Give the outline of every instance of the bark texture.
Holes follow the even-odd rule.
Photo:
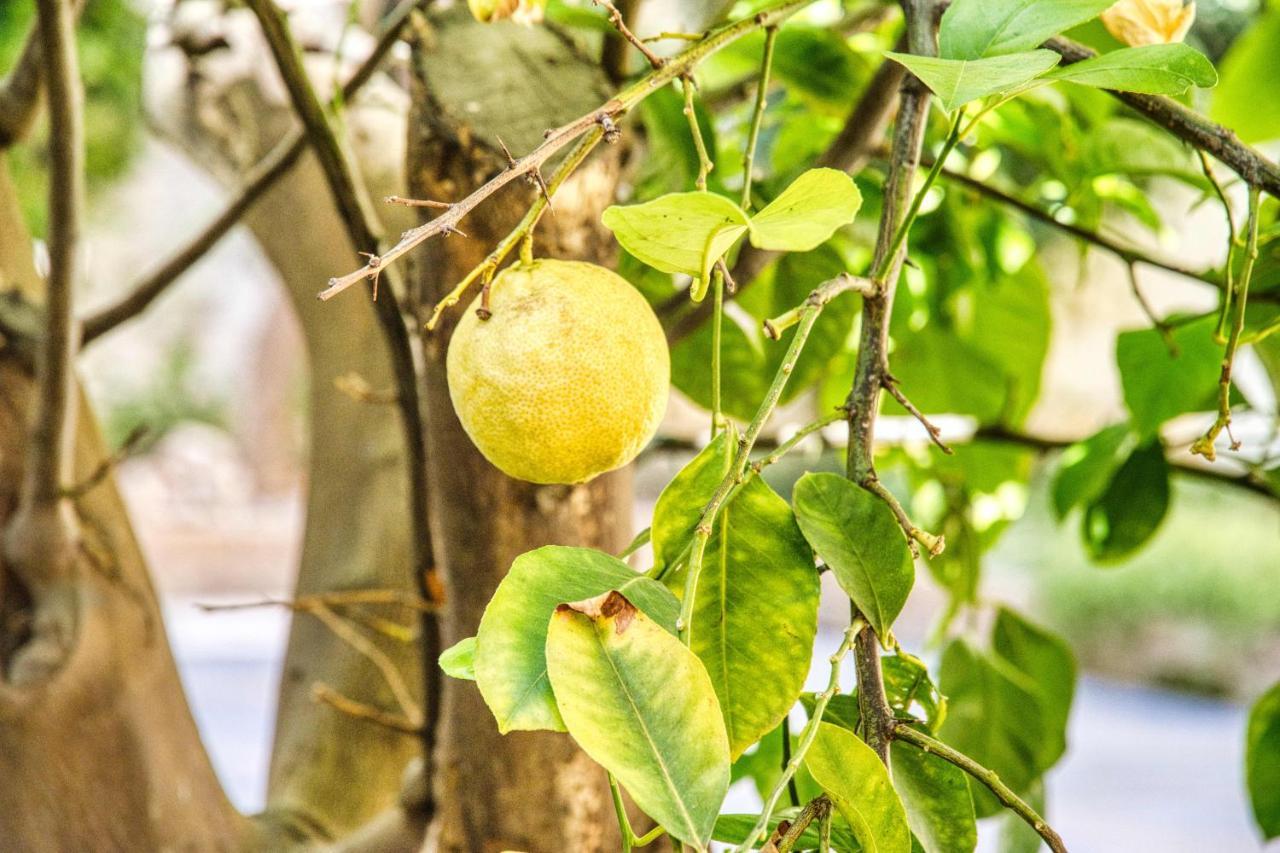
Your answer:
[[[7,850],[37,853],[76,850],[234,850],[243,846],[248,828],[225,798],[203,748],[172,661],[148,572],[115,485],[109,476],[75,502],[82,534],[70,581],[77,627],[71,654],[63,666],[42,682],[16,687],[4,677],[14,652],[27,639],[28,601],[21,585],[0,564],[0,780],[0,846]],[[0,527],[13,511],[30,421],[34,384],[0,341]],[[21,221],[4,156],[0,157],[0,275],[0,292],[13,290],[38,298],[40,282],[30,264],[30,242]],[[76,482],[86,479],[108,455],[96,426],[82,401],[74,459]]]
[[[553,31],[502,24],[483,26],[473,23],[464,8],[436,16],[415,49],[409,155],[410,192],[419,198],[460,199],[506,165],[497,137],[517,156],[540,143],[543,131],[585,113],[608,97],[599,67],[577,56]],[[443,625],[445,646],[475,633],[484,608],[515,556],[550,543],[591,546],[615,553],[627,544],[630,522],[630,472],[625,469],[576,487],[539,487],[505,477],[480,455],[460,426],[449,399],[444,362],[450,333],[463,307],[451,310],[441,328],[424,339],[426,365],[423,391],[426,409],[433,542],[447,593]],[[464,853],[493,853],[504,850],[592,852],[619,849],[617,832],[605,776],[563,733],[500,734],[474,683],[450,681],[446,686],[435,789],[440,811],[428,837],[428,849]],[[600,229],[599,214],[612,198],[618,175],[617,151],[601,149],[560,192],[538,230],[539,255],[605,261],[613,242]],[[471,239],[454,235],[430,242],[414,256],[414,276],[425,311],[471,269],[518,221],[537,191],[521,181],[495,196],[461,225]]]

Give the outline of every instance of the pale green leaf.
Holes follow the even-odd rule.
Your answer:
[[[977,843],[977,831],[973,802],[966,774],[961,769],[938,757],[927,753],[907,743],[896,742],[891,745],[890,757],[894,784],[903,802],[909,826],[925,853],[972,853]]]
[[[568,731],[588,755],[614,775],[641,809],[676,838],[702,850],[709,839],[729,783],[730,769],[728,740],[712,683],[699,659],[673,635],[640,612],[621,594],[613,592],[597,599],[558,607],[551,619],[546,642],[546,659],[555,696]]]
[[[827,723],[820,723],[817,735],[805,757],[805,765],[828,794],[866,853],[909,853],[912,847],[911,835],[903,805],[890,780],[887,770],[872,749],[847,729]]]
[[[1211,118],[1235,131],[1245,142],[1256,143],[1280,138],[1280,97],[1259,97],[1260,92],[1273,93],[1280,90],[1280,62],[1276,62],[1277,48],[1280,43],[1280,7],[1274,6],[1246,28],[1221,60],[1221,82],[1214,92],[1210,112]]]
[[[806,538],[822,560],[829,566],[838,582],[880,637],[884,638],[905,603],[914,581],[914,567],[902,530],[885,503],[848,479],[832,473],[807,473],[796,484],[793,495],[796,518]]]
[[[1187,44],[1173,43],[1124,48],[1056,69],[1046,75],[1044,79],[1059,82],[1068,82],[1105,89],[1161,95],[1181,95],[1194,86],[1205,88],[1215,86],[1218,76],[1207,57]]]
[[[851,177],[845,172],[829,168],[814,168],[803,173],[765,207],[750,218],[750,241],[758,248],[774,251],[801,252],[812,250],[830,238],[836,229],[851,222],[861,205],[861,194]]]
[[[819,580],[812,556],[788,505],[759,477],[752,478],[720,514],[706,550],[697,586],[688,643],[707,667],[725,717],[733,759],[780,723],[800,695],[810,664],[817,627]]]
[[[603,224],[611,230],[623,248],[643,262],[665,272],[687,274],[695,278],[695,298],[700,298],[696,290],[704,290],[714,263],[747,231],[748,219],[737,204],[722,196],[708,192],[670,193],[643,204],[624,206],[614,205],[605,210],[602,218]]]
[[[974,59],[1024,51],[1040,46],[1047,39],[1093,18],[1113,4],[1114,0],[953,0],[942,19],[939,36],[940,55],[953,59]]]
[[[1009,92],[1034,79],[1059,63],[1061,56],[1049,50],[1034,50],[1010,55],[976,59],[947,59],[889,52],[887,56],[905,66],[936,94],[943,111],[950,112],[972,101],[991,95]]]
[[[469,637],[461,640],[441,653],[439,657],[439,667],[449,676],[457,679],[475,681],[475,659],[476,637]]]
[[[547,674],[545,644],[548,620],[558,604],[586,599],[617,589],[651,618],[674,635],[679,603],[663,585],[638,574],[619,559],[592,549],[550,545],[517,557],[484,611],[476,638],[475,667],[477,685],[503,733],[515,730],[564,729]]]
[[[1270,840],[1280,836],[1280,683],[1277,683],[1256,701],[1250,712],[1246,738],[1246,780],[1255,819],[1265,839]]]

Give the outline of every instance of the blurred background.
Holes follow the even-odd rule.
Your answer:
[[[262,803],[288,613],[270,606],[208,613],[198,606],[289,597],[302,529],[306,440],[304,347],[275,268],[246,228],[240,225],[138,320],[89,348],[81,364],[96,416],[117,446],[142,426],[147,435],[119,468],[120,483],[165,604],[167,629],[209,751],[237,806],[250,812]],[[1101,567],[1089,562],[1073,520],[1059,525],[1050,507],[1049,483],[1056,459],[1042,455],[1028,489],[1000,496],[1014,520],[986,559],[985,595],[1014,603],[1064,635],[1077,652],[1083,678],[1073,714],[1068,757],[1048,778],[1048,816],[1077,851],[1228,851],[1260,849],[1241,782],[1245,703],[1280,676],[1280,503],[1205,478],[1178,475],[1172,511],[1151,543],[1131,559]],[[91,0],[82,25],[81,48],[88,100],[90,193],[88,305],[101,304],[221,210],[233,185],[183,144],[180,131],[147,116],[162,114],[178,17],[199,14],[199,0],[176,10],[161,0]],[[1122,263],[1052,241],[1041,249],[1051,277],[1052,337],[1031,432],[1070,440],[1091,434],[1125,413],[1111,352],[1116,332],[1146,325]],[[1164,224],[1156,231],[1119,219],[1112,230],[1194,269],[1219,264],[1226,231],[1220,210],[1174,180],[1154,178],[1148,195]],[[705,439],[705,415],[676,399],[655,446],[639,462],[636,527],[644,526],[660,488]],[[1280,64],[1280,7],[1268,13],[1256,0],[1201,0],[1190,40],[1221,64],[1241,36],[1265,25],[1272,34],[1270,62]],[[318,0],[305,3],[307,43],[336,68],[369,48],[360,26],[378,5]],[[394,171],[402,154],[405,94],[389,85],[382,97],[366,98],[351,120]],[[1240,379],[1255,406],[1237,434],[1256,445],[1274,440],[1275,403],[1256,361],[1246,361]],[[921,571],[920,583],[896,629],[905,646],[923,649],[944,598]],[[1147,296],[1158,314],[1212,308],[1213,296],[1186,281],[1152,272]],[[41,233],[44,177],[38,138],[16,149],[16,174],[34,233]],[[837,429],[769,471],[783,495],[804,468],[839,467]],[[9,65],[29,27],[29,3],[0,2],[0,68]],[[812,419],[815,403],[802,399],[781,411],[774,425],[779,436]],[[889,417],[882,435],[911,449],[921,439],[914,425]],[[1259,109],[1277,109],[1280,93],[1258,91]],[[1192,439],[1204,426],[1196,420],[1170,428]],[[755,794],[740,785],[732,794],[743,811]],[[834,601],[826,631],[838,631],[842,614]]]

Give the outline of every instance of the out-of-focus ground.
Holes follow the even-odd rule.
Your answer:
[[[166,606],[167,625],[198,721],[234,801],[249,810],[261,802],[288,614],[268,608],[207,614],[196,603],[288,596],[302,523],[301,424],[300,342],[271,270],[248,235],[239,230],[226,239],[144,317],[89,349],[83,375],[108,433],[118,440],[139,422],[161,434],[150,451],[121,465],[120,481]],[[1011,529],[988,563],[984,592],[989,598],[1014,601],[1070,637],[1086,670],[1073,715],[1070,752],[1049,780],[1049,814],[1076,851],[1231,851],[1260,849],[1240,783],[1245,698],[1280,675],[1280,511],[1235,491],[1184,482],[1158,539],[1129,564],[1103,569],[1087,564],[1072,524],[1056,527],[1046,507],[1043,471],[1029,495],[1028,515]],[[1055,334],[1043,385],[1053,404],[1036,410],[1030,429],[1057,438],[1083,436],[1122,414],[1111,358],[1115,330],[1145,324],[1119,266],[1094,253],[1081,275],[1075,246],[1053,246],[1046,267],[1063,272],[1054,290]],[[124,180],[95,199],[90,280],[124,284],[217,212],[225,194],[203,172],[160,143],[148,141]],[[1223,246],[1223,230],[1207,205],[1172,224],[1180,237],[1157,248],[1194,266]],[[1208,307],[1213,298],[1189,283],[1144,272],[1144,287],[1159,310]],[[941,598],[922,582],[897,628],[907,647],[920,650]],[[682,461],[676,455],[647,458],[638,477],[638,514],[646,514],[661,485]],[[663,431],[684,438],[703,433],[702,417],[677,404]],[[1163,207],[1180,212],[1187,200],[1170,188]],[[802,406],[778,418],[793,425],[809,419]],[[85,300],[107,299],[112,285],[104,283]],[[839,607],[833,607],[823,630],[838,628]],[[1266,434],[1246,426],[1238,434],[1248,442]],[[750,795],[738,790],[736,806],[750,808]],[[826,679],[822,663],[810,675],[815,684]],[[780,489],[794,472],[779,465]]]

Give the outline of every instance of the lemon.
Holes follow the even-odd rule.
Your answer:
[[[464,429],[484,456],[507,475],[537,484],[578,484],[630,462],[653,436],[664,414],[669,392],[670,362],[664,334],[648,302],[624,279],[606,268],[583,262],[540,260],[507,268],[492,281],[489,320],[479,319],[474,302],[454,331],[447,355],[447,375],[451,399]]]

